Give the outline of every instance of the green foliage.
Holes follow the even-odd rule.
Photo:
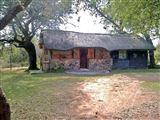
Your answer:
[[[52,72],[57,73],[64,73],[65,71],[66,70],[62,67],[57,67],[59,68],[54,68],[50,71]]]
[[[158,44],[156,48],[155,55],[155,61],[156,63],[160,62],[160,44]]]
[[[97,0],[91,0],[91,4],[94,6],[96,6],[96,3],[99,1]]]
[[[5,15],[7,10],[8,12],[8,8],[14,7],[16,5],[23,4],[24,2],[24,0],[0,0],[0,11],[1,15],[3,12]]]
[[[11,53],[11,48],[9,47],[4,47],[3,51],[0,53],[2,53],[1,56],[1,60],[2,60],[4,64],[3,63],[3,67],[8,67],[10,63],[10,61],[13,65],[14,67],[14,65],[17,66],[26,66],[27,64],[28,55],[27,55],[26,51],[22,49],[18,49],[14,47],[12,47],[12,51]]]
[[[4,44],[0,42],[0,58],[2,58],[3,52],[3,50]]]
[[[134,33],[144,33],[154,29],[159,30],[160,26],[160,18],[159,20],[160,12],[160,4],[159,0],[110,0],[109,5],[107,5],[103,8],[103,12],[110,15],[115,21],[119,21],[120,25],[123,27],[131,29]]]
[[[17,63],[22,62],[27,60],[27,54],[24,50],[20,49],[22,50],[14,48],[13,49],[12,58],[12,62]]]

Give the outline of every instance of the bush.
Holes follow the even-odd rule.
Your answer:
[[[55,69],[54,67],[51,71],[51,72],[60,73],[66,72],[64,71],[66,70],[62,67],[59,67]]]
[[[1,51],[1,56],[0,54],[1,60],[2,62],[3,60],[3,67],[8,67],[10,63],[11,62],[13,66],[14,67],[27,66],[28,60],[28,56],[25,50],[24,49],[20,49],[15,47],[12,47],[12,53],[10,47],[6,46],[8,47],[4,47],[3,51]]]

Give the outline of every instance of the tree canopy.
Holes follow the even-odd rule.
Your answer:
[[[119,22],[121,26],[126,28],[126,29],[130,30],[135,33],[144,33],[148,32],[153,31],[157,34],[159,34],[160,24],[160,4],[159,0],[108,0],[108,4],[104,7],[102,9],[103,12],[110,15],[114,20]]]
[[[0,30],[4,29],[4,27],[8,25],[18,13],[22,11],[29,5],[32,0],[13,0],[15,1],[11,0],[0,0],[0,18],[1,16],[0,23]]]

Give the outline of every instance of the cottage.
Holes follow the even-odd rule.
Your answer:
[[[42,49],[43,53],[41,57],[41,63],[43,70],[48,70],[57,67],[63,67],[67,70],[79,70],[80,68],[84,68],[88,69],[92,71],[107,70],[109,70],[113,68],[145,68],[147,67],[148,59],[148,50],[153,50],[154,46],[150,43],[148,42],[144,39],[129,35],[118,35],[87,33],[81,33],[68,31],[54,30],[43,30],[41,31],[40,40],[40,48]]]

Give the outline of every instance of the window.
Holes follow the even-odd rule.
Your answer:
[[[120,51],[119,52],[119,59],[126,59],[127,57],[127,51],[123,50],[122,50]]]
[[[137,58],[139,56],[135,53],[133,53],[133,58]]]

